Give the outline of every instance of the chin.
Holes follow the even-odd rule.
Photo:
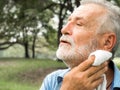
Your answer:
[[[83,61],[80,55],[78,54],[73,53],[71,54],[68,52],[64,52],[66,51],[62,52],[58,50],[57,50],[56,54],[57,58],[62,60],[68,68],[73,68],[77,66]]]

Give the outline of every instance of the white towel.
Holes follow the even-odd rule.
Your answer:
[[[94,66],[98,66],[104,62],[108,60],[112,57],[112,53],[104,50],[96,50],[96,51],[90,54],[89,57],[92,55],[95,55],[95,59],[93,65]],[[106,79],[106,75],[104,73],[102,76],[104,79],[103,83],[98,86],[95,90],[106,90],[107,80]]]

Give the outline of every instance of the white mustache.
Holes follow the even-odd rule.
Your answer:
[[[65,41],[69,43],[73,46],[75,46],[74,40],[69,36],[67,35],[62,35],[60,39],[60,41]]]

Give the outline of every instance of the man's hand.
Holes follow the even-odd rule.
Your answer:
[[[103,82],[103,77],[100,76],[106,72],[108,68],[107,69],[108,63],[106,62],[104,63],[99,66],[95,67],[96,66],[92,66],[92,65],[94,61],[94,56],[92,56],[87,60],[86,60],[82,63],[74,68],[64,76],[63,82],[60,90],[94,90],[97,86]]]

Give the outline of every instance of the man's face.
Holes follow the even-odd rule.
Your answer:
[[[61,30],[62,34],[62,36],[60,40],[59,49],[58,47],[57,54],[56,52],[58,58],[63,60],[68,66],[72,68],[78,65],[85,60],[86,60],[90,53],[101,47],[98,44],[98,38],[96,34],[96,30],[99,29],[98,17],[102,15],[104,12],[103,8],[97,5],[93,4],[86,4],[81,6],[74,11],[69,18],[67,23],[63,29]]]

